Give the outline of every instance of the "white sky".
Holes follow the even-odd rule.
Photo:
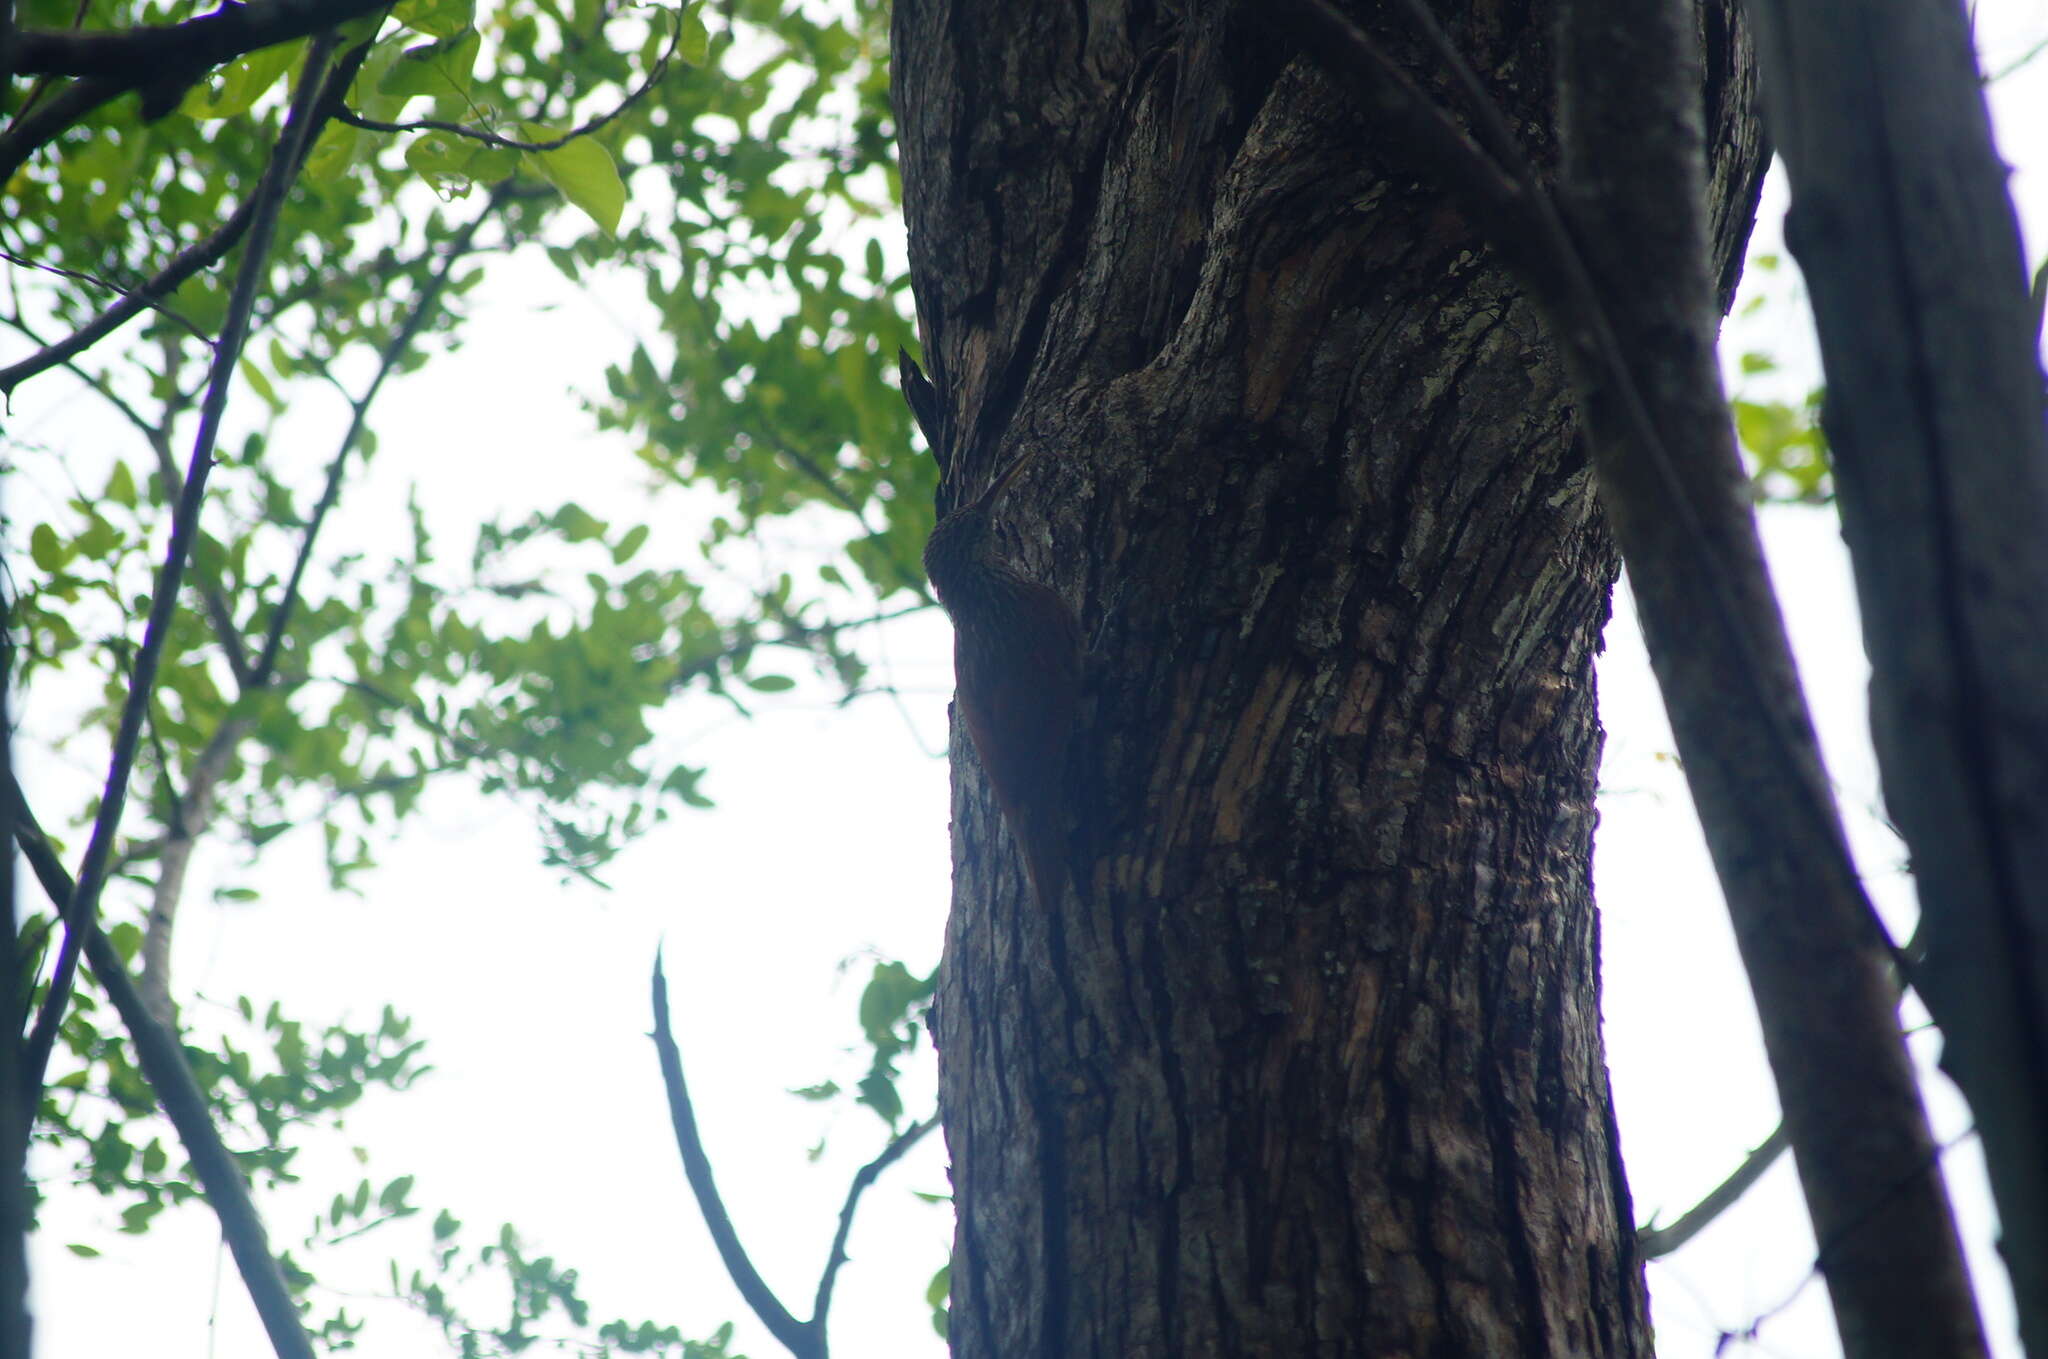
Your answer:
[[[407,1096],[374,1098],[352,1116],[346,1137],[303,1158],[314,1190],[266,1204],[275,1241],[293,1244],[336,1189],[414,1172],[423,1219],[375,1234],[321,1271],[330,1286],[376,1295],[388,1255],[416,1256],[433,1208],[450,1207],[482,1242],[512,1220],[533,1250],[577,1267],[595,1314],[672,1322],[692,1337],[738,1321],[737,1349],[764,1359],[779,1353],[727,1284],[681,1179],[650,1044],[645,981],[657,941],[666,940],[677,1033],[725,1200],[764,1273],[799,1314],[808,1304],[849,1174],[881,1146],[881,1127],[866,1111],[797,1102],[786,1089],[858,1074],[854,1007],[872,952],[927,969],[937,956],[949,888],[944,709],[952,679],[944,620],[921,616],[869,637],[868,651],[901,694],[839,710],[811,679],[745,724],[712,700],[690,704],[675,725],[671,754],[708,767],[715,812],[678,815],[617,862],[609,895],[548,873],[520,810],[443,792],[353,897],[327,893],[311,834],[285,839],[254,876],[226,854],[196,864],[179,941],[180,983],[214,1002],[277,997],[299,1018],[371,1020],[386,1001],[412,1016],[438,1070]],[[1715,1183],[1775,1124],[1775,1107],[1745,986],[1625,595],[1600,673],[1609,744],[1595,873],[1604,917],[1606,1031],[1638,1217],[1669,1220]],[[597,389],[601,360],[619,349],[617,322],[544,269],[520,267],[486,288],[465,348],[390,390],[374,417],[383,444],[368,482],[328,529],[327,554],[386,544],[410,484],[457,552],[468,523],[574,497],[597,512],[645,510],[630,449],[591,435],[572,392]],[[238,1359],[268,1354],[205,1211],[167,1215],[146,1238],[117,1237],[105,1202],[78,1192],[54,1197],[35,1262],[42,1355]],[[1650,1268],[1660,1352],[1669,1359],[1714,1355],[1722,1328],[1738,1329],[1799,1293],[1741,1353],[1811,1357],[1838,1354],[1789,1160],[1687,1250]],[[1911,910],[1900,850],[1882,831],[1863,717],[1864,668],[1846,567],[1828,512],[1774,509],[1764,529],[1818,719],[1866,874],[1900,919]],[[940,1145],[932,1138],[869,1194],[834,1310],[834,1348],[847,1359],[942,1355],[921,1297],[951,1238],[948,1214],[908,1193],[946,1189]],[[2048,176],[2037,169],[2046,60],[1993,91],[2024,217],[2048,224]],[[1973,1142],[1961,1141],[1947,1161],[2000,1352],[2017,1355]],[[2045,0],[2008,0],[1980,21],[1990,70],[2048,33]],[[424,1359],[448,1352],[430,1331],[365,1297],[376,1323],[364,1352]],[[1801,319],[1773,306],[1729,342],[1811,364]],[[695,536],[689,516],[666,509],[647,555],[683,563]],[[1967,1117],[1938,1075],[1929,1094],[1943,1137],[1961,1136]],[[215,907],[210,888],[230,882],[264,889],[256,907]],[[39,383],[17,396],[15,431],[34,435]],[[928,1064],[905,1082],[914,1116],[931,1100]],[[326,456],[336,425],[308,425],[308,459]],[[1768,248],[1783,200],[1774,189],[1758,239]],[[774,549],[800,555],[810,544],[800,523]],[[69,804],[78,790],[55,765],[45,777]],[[87,1262],[60,1248],[80,1239],[108,1252]],[[371,1150],[367,1173],[348,1154],[349,1142]]]

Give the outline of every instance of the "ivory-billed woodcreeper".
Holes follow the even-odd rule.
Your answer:
[[[1081,638],[1072,612],[1055,590],[1025,575],[1002,555],[991,526],[995,503],[1032,456],[1018,457],[979,497],[940,519],[926,546],[923,565],[954,626],[957,704],[1008,827],[1019,843],[1034,896],[1047,908],[1056,904],[1067,880],[1056,844],[1063,833],[1060,784],[1081,681]],[[905,358],[906,391],[915,367]]]

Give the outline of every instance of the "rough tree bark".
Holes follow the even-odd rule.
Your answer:
[[[1017,554],[1073,602],[1089,652],[1058,848],[1072,882],[1057,903],[1034,902],[965,741],[956,739],[955,896],[936,1028],[960,1222],[953,1278],[957,1356],[1648,1354],[1648,1326],[1598,1032],[1596,933],[1588,876],[1597,749],[1591,665],[1617,564],[1576,438],[1563,373],[1529,305],[1439,192],[1381,171],[1352,103],[1253,13],[1217,4],[1067,6],[897,0],[893,56],[913,272],[931,372],[943,394],[952,462],[943,511],[1022,455],[1040,453],[1000,512]],[[1715,244],[1731,279],[1761,171],[1747,39],[1723,0],[1706,0]],[[1454,31],[1539,159],[1551,152],[1549,7],[1511,2],[1465,13]]]

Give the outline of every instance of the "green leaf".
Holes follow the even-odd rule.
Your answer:
[[[795,680],[787,676],[773,674],[746,677],[746,683],[757,691],[767,693],[788,691],[795,687]]]
[[[464,188],[474,180],[468,169],[484,148],[478,141],[435,129],[413,139],[407,146],[404,157],[406,164],[423,178],[438,193],[447,194]]]
[[[410,28],[435,38],[453,38],[473,23],[473,0],[402,0],[392,11],[393,17]]]
[[[111,925],[105,932],[109,941],[123,960],[132,962],[139,952],[143,941],[142,929],[132,922],[124,921]]]
[[[284,403],[269,378],[252,359],[244,357],[239,365],[240,374],[261,400],[273,411],[283,411]]]
[[[948,1304],[950,1296],[950,1261],[935,1273],[928,1285],[925,1297],[932,1310],[931,1319],[934,1330],[942,1339],[947,1337],[950,1317]]]
[[[615,564],[622,565],[633,557],[645,543],[650,533],[650,527],[644,523],[633,527],[614,544],[611,549],[612,558]]]
[[[682,19],[681,33],[677,40],[676,51],[677,59],[692,67],[703,67],[709,58],[710,35],[701,15],[694,10]]]
[[[48,523],[35,525],[30,534],[30,556],[35,565],[46,572],[55,572],[64,564],[68,556],[55,531]]]
[[[403,1207],[406,1199],[415,1181],[415,1176],[405,1175],[393,1180],[379,1193],[378,1202],[380,1209],[387,1213],[394,1212]]]
[[[128,508],[134,508],[138,502],[137,486],[127,462],[117,462],[111,475],[104,495],[105,499]]]
[[[556,514],[556,522],[564,537],[571,543],[591,541],[602,537],[607,526],[575,502],[564,504]]]
[[[473,29],[465,29],[457,34],[404,50],[378,83],[379,92],[389,95],[409,97],[424,95],[438,98],[450,95],[466,95],[470,89],[473,69],[480,46],[480,35]]]
[[[363,135],[358,129],[337,123],[329,123],[306,160],[304,175],[310,181],[322,183],[338,180],[352,165],[363,141]]]
[[[869,1106],[893,1127],[902,1115],[903,1105],[893,1081],[883,1074],[876,1072],[862,1078],[858,1085],[860,1093],[859,1102]]]
[[[896,1022],[904,1016],[909,1007],[925,995],[925,987],[901,962],[889,961],[877,964],[859,1002],[859,1018],[863,1029],[872,1043],[891,1037],[890,1031]]]
[[[524,154],[528,164],[576,206],[586,213],[608,235],[614,235],[626,201],[626,189],[609,152],[593,138],[586,136],[571,141],[556,150]],[[557,140],[563,133],[538,124],[522,124],[522,139],[535,143]]]
[[[67,1249],[76,1256],[89,1259],[99,1257],[102,1253],[94,1247],[80,1243],[67,1243]]]
[[[217,82],[200,82],[188,90],[178,109],[179,113],[197,120],[225,119],[242,115],[289,69],[298,63],[304,55],[308,39],[274,45],[252,52],[231,63],[220,72]]]
[[[74,541],[71,548],[72,554],[92,562],[104,562],[122,541],[122,537],[107,520],[95,513],[91,517],[86,528]]]

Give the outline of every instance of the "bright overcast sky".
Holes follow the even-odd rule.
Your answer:
[[[405,1097],[374,1097],[300,1167],[314,1188],[265,1203],[276,1243],[295,1244],[335,1190],[415,1173],[422,1220],[374,1234],[320,1273],[331,1287],[374,1296],[390,1254],[419,1259],[431,1211],[449,1207],[482,1243],[512,1221],[532,1250],[576,1267],[596,1314],[671,1322],[697,1338],[734,1319],[738,1349],[763,1359],[779,1354],[721,1274],[679,1172],[649,1041],[646,980],[656,943],[665,939],[678,1036],[724,1197],[757,1261],[794,1312],[805,1313],[849,1174],[881,1146],[882,1126],[863,1110],[800,1103],[787,1089],[856,1074],[854,1003],[874,954],[927,970],[937,959],[949,887],[944,709],[951,687],[945,621],[926,615],[869,635],[865,649],[898,695],[834,709],[828,687],[809,680],[749,724],[713,699],[692,699],[668,727],[666,756],[708,766],[716,811],[678,815],[608,871],[611,894],[554,878],[519,810],[444,789],[354,897],[328,893],[311,834],[284,840],[253,875],[229,852],[197,863],[179,938],[179,983],[204,997],[187,1011],[204,1028],[207,1002],[277,998],[303,1020],[372,1019],[387,1001],[415,1018],[437,1070]],[[1775,1125],[1775,1103],[1734,950],[1625,597],[1618,601],[1601,678],[1608,747],[1596,868],[1604,924],[1606,1028],[1636,1213],[1669,1221],[1721,1178]],[[573,391],[596,390],[603,360],[624,352],[625,332],[607,309],[530,262],[501,272],[480,296],[464,350],[393,386],[374,417],[382,445],[367,483],[329,528],[324,551],[388,551],[412,486],[453,559],[480,518],[576,499],[599,514],[646,510],[631,450],[591,434]],[[58,1359],[145,1353],[161,1359],[251,1359],[268,1353],[205,1211],[169,1215],[143,1239],[116,1237],[106,1201],[54,1189],[36,1259],[41,1354]],[[1660,1353],[1671,1359],[1713,1355],[1720,1334],[1772,1311],[1751,1353],[1816,1357],[1837,1353],[1789,1160],[1691,1247],[1650,1270]],[[1863,869],[1901,922],[1911,914],[1900,849],[1883,833],[1862,714],[1864,666],[1837,528],[1827,511],[1771,510],[1765,533]],[[951,1239],[948,1213],[911,1196],[947,1188],[935,1138],[870,1193],[834,1311],[834,1348],[849,1359],[940,1356],[921,1296]],[[1974,1253],[1976,1272],[2002,1353],[2018,1354],[1966,1115],[1938,1076],[1929,1088]],[[2048,224],[2048,174],[2037,169],[2047,57],[1993,91],[2025,217]],[[80,401],[49,413],[56,376],[16,396],[14,433],[79,447],[124,433],[82,420]],[[2006,2],[1981,14],[1988,69],[2000,69],[2048,34],[2048,2]],[[424,1359],[448,1352],[431,1331],[367,1297],[350,1309],[376,1318],[365,1352]],[[1730,339],[1810,366],[1802,318],[1772,305]],[[93,776],[81,757],[32,764],[52,806],[77,805]],[[687,563],[697,518],[670,494],[649,557]],[[24,460],[10,507],[26,517],[67,490]],[[762,549],[760,570],[816,558],[801,523]],[[301,425],[308,461],[325,456],[337,428],[329,417]],[[259,886],[261,905],[216,907],[212,887]],[[914,1116],[931,1102],[929,1061],[906,1084]],[[1783,186],[1774,186],[1758,242],[1775,242]],[[66,706],[45,695],[25,714],[33,762],[36,716]],[[89,1262],[61,1249],[81,1239],[107,1251]]]

